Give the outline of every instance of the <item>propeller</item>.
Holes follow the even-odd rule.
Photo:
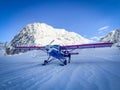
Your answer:
[[[49,52],[48,52],[51,47],[51,44],[56,40],[52,40],[49,44],[45,46],[45,49],[47,54],[47,56]]]
[[[53,40],[47,45],[51,45],[55,40]]]

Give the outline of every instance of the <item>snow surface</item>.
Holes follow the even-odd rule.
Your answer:
[[[103,48],[87,49],[77,50],[80,54],[76,56],[73,56],[72,59],[71,63],[65,66],[61,66],[59,65],[60,61],[56,60],[45,66],[41,65],[46,58],[47,58],[45,53],[41,51],[32,51],[22,54],[10,56],[4,56],[0,54],[0,90],[120,90],[120,50],[117,48],[113,47],[111,48]]]

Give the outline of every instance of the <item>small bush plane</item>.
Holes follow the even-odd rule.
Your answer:
[[[77,52],[73,52],[74,50],[79,49],[94,48],[100,48],[107,47],[111,47],[113,43],[109,42],[96,43],[86,44],[71,45],[62,46],[58,45],[52,45],[50,44],[54,42],[54,39],[49,45],[43,46],[15,46],[15,49],[21,50],[19,49],[26,50],[40,50],[44,51],[49,55],[47,60],[44,60],[43,64],[41,65],[45,65],[56,59],[62,62],[61,66],[62,64],[63,66],[68,64],[69,62],[70,64],[71,59],[71,55],[76,55],[80,54]]]

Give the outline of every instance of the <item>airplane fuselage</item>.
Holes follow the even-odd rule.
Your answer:
[[[47,50],[49,55],[60,60],[61,59],[65,59],[65,54],[62,52],[61,47],[60,45],[47,45],[46,47],[46,51]],[[66,56],[67,56],[67,55],[66,54]]]

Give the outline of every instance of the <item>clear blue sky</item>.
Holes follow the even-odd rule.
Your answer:
[[[86,37],[87,38],[98,37],[105,34],[111,30],[120,28],[120,0],[1,0],[0,3],[0,41],[10,41],[19,31],[23,29],[27,24],[36,22],[40,22],[48,24],[56,28],[63,28],[69,31],[73,31],[80,34],[81,35]]]

